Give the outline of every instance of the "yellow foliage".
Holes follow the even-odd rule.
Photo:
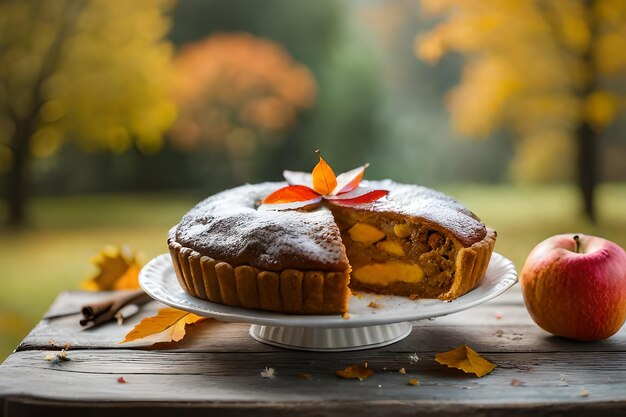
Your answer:
[[[532,135],[521,137],[516,146],[516,152],[510,168],[513,178],[523,183],[535,183],[539,182],[567,180],[573,176],[575,163],[575,156],[573,143],[569,135],[559,130],[550,131],[546,130]]]
[[[593,91],[587,98],[584,109],[584,116],[589,122],[593,126],[597,128],[604,128],[615,119],[618,109],[618,99],[611,93],[604,91]]]
[[[179,106],[179,115],[172,132],[172,139],[177,146],[184,149],[194,149],[202,144],[251,156],[259,141],[270,138],[277,139],[295,123],[298,112],[313,105],[316,94],[316,83],[310,71],[304,66],[294,61],[282,47],[270,41],[242,33],[213,35],[199,42],[185,46],[175,59],[175,75],[173,95]]]
[[[162,133],[172,124],[175,114],[174,106],[169,97],[168,85],[170,74],[171,45],[162,39],[169,28],[169,20],[164,14],[171,6],[169,0],[121,1],[95,0],[85,1],[63,0],[44,2],[33,0],[11,0],[0,3],[0,42],[3,52],[0,57],[0,109],[7,109],[11,125],[25,120],[38,125],[32,139],[32,154],[36,156],[48,156],[54,153],[64,139],[75,138],[87,149],[107,149],[120,152],[126,149],[135,141],[140,149],[160,147]],[[26,136],[15,140],[28,140]]]
[[[136,289],[140,288],[138,278],[142,265],[139,254],[133,253],[128,247],[107,246],[97,255],[91,259],[91,263],[96,266],[98,270],[95,275],[82,283],[82,288],[91,291],[102,291],[121,290]]]
[[[446,18],[428,33],[418,34],[415,45],[415,53],[425,61],[436,62],[449,51],[456,51],[466,56],[467,60],[461,83],[446,97],[453,125],[460,135],[485,139],[498,129],[505,128],[522,138],[513,168],[516,177],[562,178],[564,158],[556,158],[550,166],[548,156],[564,150],[566,142],[571,142],[581,122],[588,122],[597,129],[602,129],[615,120],[619,111],[618,98],[604,91],[592,91],[594,86],[598,86],[626,72],[626,2],[619,0],[598,0],[587,2],[581,0],[539,1],[495,0],[422,0],[421,5],[424,15]],[[542,172],[523,176],[521,170],[541,168]],[[538,144],[539,140],[557,140],[552,144]],[[536,151],[543,146],[547,148],[540,157]],[[539,158],[535,160],[522,161],[523,158]]]

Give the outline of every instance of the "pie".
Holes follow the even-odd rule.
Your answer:
[[[390,191],[385,198],[362,204],[345,204],[324,200],[316,204],[297,209],[276,211],[259,209],[260,204],[266,196],[287,185],[280,181],[241,186],[214,195],[194,206],[168,234],[168,243],[176,274],[183,289],[192,296],[227,305],[294,314],[340,314],[348,311],[348,301],[352,290],[419,298],[455,299],[473,289],[484,274],[495,246],[496,232],[483,224],[479,218],[451,197],[428,188],[387,181],[368,181],[367,186]]]

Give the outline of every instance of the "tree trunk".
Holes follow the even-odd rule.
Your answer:
[[[584,213],[588,219],[595,223],[596,219],[595,200],[595,190],[599,179],[598,170],[598,158],[599,138],[597,132],[587,122],[583,121],[578,128],[577,135],[578,154],[577,159],[577,179],[578,185],[582,198]]]
[[[33,124],[28,122],[17,123],[12,143],[13,159],[11,168],[7,177],[8,182],[7,193],[9,212],[8,222],[10,226],[18,227],[24,224],[26,220],[26,210],[27,184],[30,136],[34,133]]]

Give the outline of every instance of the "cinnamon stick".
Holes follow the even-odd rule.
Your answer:
[[[101,324],[109,321],[115,318],[116,313],[126,305],[133,304],[140,306],[152,300],[152,298],[142,290],[141,289],[130,292],[125,292],[121,294],[117,294],[105,300],[95,303],[84,305],[81,310],[83,317],[79,322],[85,329],[89,329]]]

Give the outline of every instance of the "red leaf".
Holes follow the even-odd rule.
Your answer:
[[[319,157],[319,162],[314,168],[312,172],[313,189],[320,195],[329,195],[337,187],[337,179],[331,167],[325,162],[320,153],[316,151]]]
[[[344,193],[350,192],[358,187],[363,177],[365,169],[370,165],[365,163],[365,165],[340,174],[337,178],[337,184],[335,189],[332,193],[332,195],[338,195]]]
[[[263,204],[276,204],[300,202],[316,199],[320,197],[318,193],[308,187],[301,185],[291,185],[279,189],[272,193],[263,200]]]
[[[345,205],[349,206],[363,204],[375,201],[387,195],[390,192],[387,190],[372,190],[351,198],[348,195],[348,199],[342,196],[347,196],[348,193],[327,200],[333,203],[341,205]]]

